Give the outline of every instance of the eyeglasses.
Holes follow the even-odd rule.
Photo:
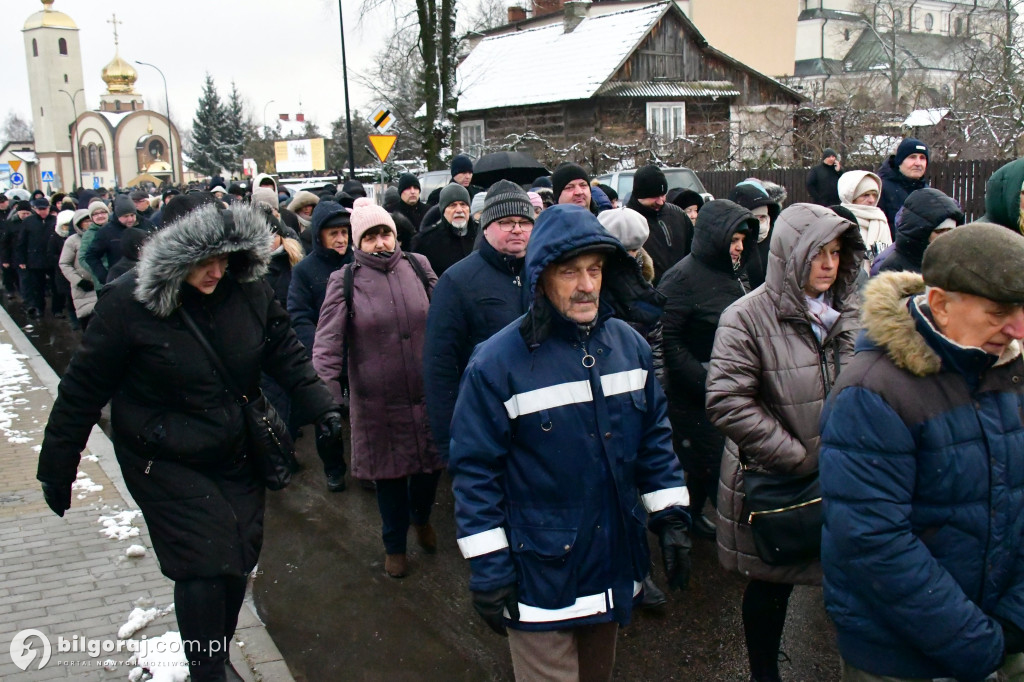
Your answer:
[[[513,220],[503,219],[496,222],[501,231],[506,232],[511,232],[518,226],[523,231],[530,231],[533,229],[534,225],[532,221],[522,220]]]

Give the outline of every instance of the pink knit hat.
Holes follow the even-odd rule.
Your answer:
[[[358,249],[363,235],[369,229],[379,226],[389,226],[397,236],[397,229],[393,218],[384,208],[375,204],[363,205],[355,206],[350,218],[353,247]]]

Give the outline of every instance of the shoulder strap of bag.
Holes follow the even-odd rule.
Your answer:
[[[431,298],[431,293],[428,278],[422,266],[415,257],[403,251],[402,257],[407,260],[417,275],[423,285],[429,301]]]
[[[186,326],[196,339],[208,356],[215,369],[219,374],[228,391],[240,405],[246,404],[248,399],[235,385],[217,353],[209,343],[205,336],[198,327],[192,318],[184,308],[179,308],[179,313]]]

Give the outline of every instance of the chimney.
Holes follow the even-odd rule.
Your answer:
[[[507,7],[508,23],[517,23],[526,20],[527,16],[525,8],[517,5]]]
[[[571,33],[587,16],[587,12],[592,3],[588,0],[570,0],[564,3],[563,25],[564,29],[564,33]]]
[[[533,16],[538,17],[560,11],[563,9],[563,4],[562,0],[532,0],[533,10]]]

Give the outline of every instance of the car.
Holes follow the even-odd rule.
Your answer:
[[[425,201],[434,190],[445,186],[450,183],[452,179],[450,171],[445,170],[441,171],[428,171],[418,176],[421,200]]]
[[[670,190],[674,188],[688,189],[699,193],[706,202],[713,200],[713,196],[707,191],[694,171],[686,167],[662,168]],[[632,191],[634,176],[637,169],[632,169],[603,174],[595,179],[599,182],[613,188],[619,196],[620,203],[624,205]]]

